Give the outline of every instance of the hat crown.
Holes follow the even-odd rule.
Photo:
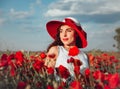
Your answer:
[[[66,19],[70,19],[71,20],[78,26],[80,26],[80,22],[76,19],[72,17],[66,17],[63,21],[64,23]]]

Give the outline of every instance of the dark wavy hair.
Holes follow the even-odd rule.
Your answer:
[[[48,46],[47,51],[48,52],[51,47],[59,45],[59,46],[63,46],[64,45],[60,39],[60,31],[61,30],[57,29],[57,33],[54,41]],[[79,48],[83,47],[82,46],[81,42],[82,42],[80,37],[78,35],[76,38],[76,46]],[[76,31],[76,33],[77,33],[77,32]]]

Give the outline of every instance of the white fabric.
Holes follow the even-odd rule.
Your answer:
[[[74,68],[72,64],[71,63],[67,63],[67,60],[71,58],[71,56],[68,56],[68,51],[66,49],[65,50],[63,46],[58,46],[59,54],[58,52],[58,57],[56,61],[55,67],[60,67],[58,66],[62,65],[68,69],[72,77],[73,75],[74,77],[74,69],[72,68]],[[80,67],[80,71],[83,75],[84,70],[89,67],[88,63],[88,59],[86,54],[84,52],[80,52],[78,55],[73,57],[73,58],[78,59],[82,62],[82,65]]]

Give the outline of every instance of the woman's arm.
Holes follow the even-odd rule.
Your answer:
[[[58,54],[58,47],[56,46],[52,46],[54,47],[51,47],[47,53],[47,56],[45,61],[45,65],[48,67],[53,67],[54,69],[56,61]]]

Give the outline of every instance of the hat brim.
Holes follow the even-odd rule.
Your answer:
[[[64,22],[58,21],[51,21],[47,23],[46,26],[48,32],[50,36],[54,39],[56,38],[57,30],[61,25],[67,25],[75,29],[79,36],[82,42],[82,47],[80,48],[85,48],[87,45],[87,35],[85,31],[84,33],[84,31],[81,27],[80,25],[78,28],[78,26]]]
[[[48,32],[50,36],[54,39],[56,38],[57,30],[60,26],[64,24],[64,22],[56,21],[51,21],[47,23],[46,26]]]

